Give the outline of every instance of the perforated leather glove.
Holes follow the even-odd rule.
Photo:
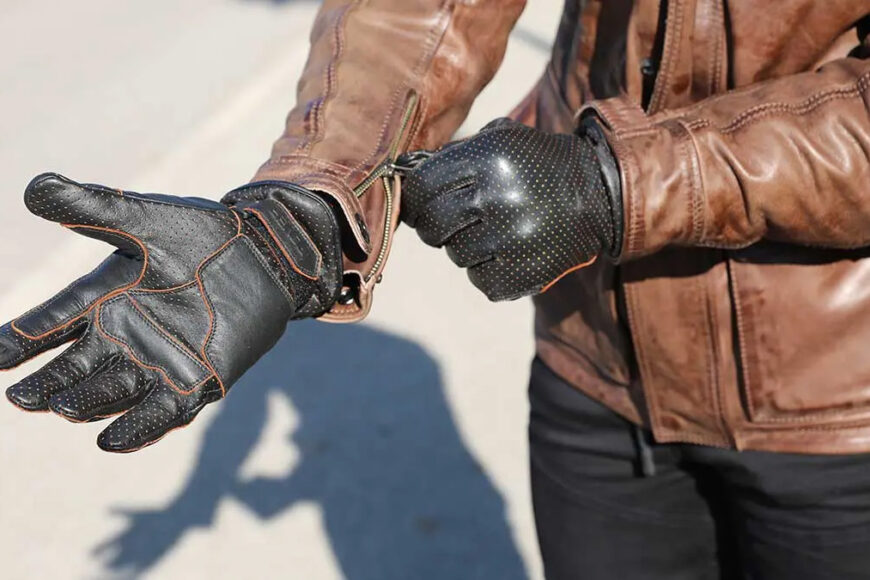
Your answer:
[[[101,265],[41,305],[0,328],[0,368],[9,369],[50,348],[74,340],[72,345],[42,368],[7,390],[9,401],[27,411],[52,411],[76,423],[122,414],[99,435],[97,444],[106,451],[128,452],[155,442],[169,431],[189,423],[204,406],[223,397],[236,380],[279,340],[288,320],[320,315],[334,303],[341,284],[339,230],[335,214],[321,197],[288,183],[265,182],[244,187],[237,199],[258,199],[231,206],[202,199],[124,192],[97,185],[81,185],[53,173],[36,177],[26,189],[25,202],[31,213],[63,225],[83,235],[107,242],[118,248]]]
[[[492,300],[506,300],[542,292],[565,274],[591,263],[601,254],[617,257],[622,236],[622,209],[617,168],[600,131],[589,125],[580,136],[547,134],[504,118],[487,125],[481,132],[467,140],[448,145],[407,173],[403,185],[402,220],[414,228],[425,243],[437,247],[446,246],[449,257],[462,268],[467,268],[470,281]]]

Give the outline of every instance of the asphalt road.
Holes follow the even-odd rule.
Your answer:
[[[426,247],[403,228],[371,316],[363,325],[294,324],[277,348],[243,378],[226,401],[205,410],[193,426],[142,452],[122,457],[102,453],[93,445],[100,424],[75,426],[50,415],[29,416],[0,401],[0,575],[3,579],[178,578],[264,578],[408,580],[541,578],[528,490],[525,384],[532,352],[530,303],[489,304],[442,253]],[[9,319],[50,295],[100,261],[107,248],[26,214],[20,195],[31,176],[47,170],[123,188],[216,198],[249,179],[282,128],[306,54],[308,30],[318,5],[314,1],[196,0],[121,2],[117,0],[0,0],[0,191],[5,202],[0,217],[0,318]],[[515,32],[502,70],[474,107],[462,131],[469,132],[513,106],[540,75],[561,6],[560,0],[535,0]],[[3,374],[3,388],[35,367],[31,365]]]

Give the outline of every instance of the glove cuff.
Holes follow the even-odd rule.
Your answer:
[[[621,256],[624,233],[624,215],[622,189],[619,168],[615,157],[597,120],[592,116],[586,116],[581,118],[576,132],[578,137],[582,139],[591,146],[597,159],[601,177],[606,191],[611,214],[613,230],[611,247],[604,249],[615,262]]]
[[[248,226],[258,232],[262,242],[269,246],[266,250],[281,266],[283,277],[297,301],[297,310],[293,318],[320,316],[329,310],[336,302],[341,286],[341,239],[338,219],[334,211],[321,196],[297,185],[283,182],[256,182],[232,191],[223,198],[225,202],[240,213]]]

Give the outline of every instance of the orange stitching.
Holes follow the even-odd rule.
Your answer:
[[[309,242],[317,255],[317,265],[316,270],[319,272],[322,265],[322,255],[316,244],[311,238],[306,230],[289,210],[289,209],[280,203],[280,207],[287,215],[299,228],[302,234]]]
[[[572,272],[583,268],[590,265],[598,259],[598,255],[594,255],[591,259],[587,261],[577,265],[565,271],[557,277],[542,288],[540,292],[543,293],[550,289],[551,287],[564,277]]]
[[[127,285],[115,289],[100,298],[96,301],[84,311],[71,320],[63,324],[53,328],[39,335],[30,335],[19,329],[15,324],[17,319],[12,321],[10,325],[13,330],[22,336],[32,341],[39,340],[62,329],[67,327],[86,315],[104,301],[125,291],[139,284],[142,280],[147,269],[149,261],[149,254],[147,248],[143,242],[137,237],[122,231],[110,228],[95,226],[71,224],[60,224],[64,227],[71,229],[81,228],[107,232],[119,235],[130,239],[139,246],[143,253],[144,259],[143,265],[139,275],[135,281]]]
[[[294,261],[285,249],[277,236],[271,227],[267,222],[261,211],[255,208],[247,208],[257,215],[279,247],[280,251],[288,261],[294,271],[306,278],[313,281],[318,280],[318,277],[314,277],[300,270]],[[310,237],[305,233],[303,229],[299,226],[306,238],[311,244],[318,256],[318,264],[317,269],[319,272],[322,259],[322,257]],[[299,224],[286,208],[284,208],[286,213],[294,223]]]
[[[222,381],[205,352],[205,349],[208,343],[214,328],[215,316],[205,291],[204,284],[200,276],[200,272],[204,265],[236,239],[242,237],[242,234],[237,234],[221,246],[214,252],[202,261],[194,272],[195,279],[200,290],[201,297],[206,307],[207,313],[209,317],[209,325],[207,333],[200,350],[204,364],[213,372],[215,377],[218,382],[222,392],[222,396],[226,396],[226,390]]]
[[[133,291],[141,294],[162,293],[169,293],[182,290],[192,286],[195,284],[195,280],[191,280],[182,284],[172,287],[158,289],[138,288]]]
[[[128,294],[126,297],[137,311],[160,332],[174,343],[186,354],[197,362],[201,364],[200,359],[185,346],[178,338],[173,335],[160,324],[151,317],[146,314],[137,301],[133,297]]]
[[[114,337],[103,328],[100,318],[102,308],[97,310],[95,317],[95,324],[100,331],[107,339],[123,348],[129,355],[133,363],[146,369],[158,372],[165,380],[170,388],[183,395],[189,395],[208,381],[212,377],[210,375],[186,391],[177,386],[168,375],[164,369],[146,364],[137,357],[130,346],[122,341]]]
[[[236,220],[237,230],[236,235],[240,235],[242,232],[242,222],[241,218],[237,212],[235,211],[231,211],[231,213],[235,219]]]
[[[17,363],[11,366],[0,368],[0,372],[5,372],[14,370],[18,368],[24,364],[31,361],[34,357],[44,353],[45,349],[36,354],[31,353],[27,355],[24,359]],[[77,339],[70,336],[68,336],[67,339],[51,348],[57,348]],[[75,320],[70,321],[70,324],[74,323],[82,317],[78,316]]]
[[[251,232],[255,234],[269,252],[269,253],[281,270],[281,271],[285,276],[288,275],[287,269],[283,264],[279,256],[272,247],[272,244],[269,243],[266,236],[265,236],[256,228],[251,228]]]

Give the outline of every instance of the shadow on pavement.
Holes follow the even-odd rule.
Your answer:
[[[234,496],[262,519],[277,516],[301,500],[317,502],[321,506],[328,536],[344,577],[351,580],[466,579],[519,579],[527,577],[505,518],[503,498],[463,444],[445,400],[438,365],[419,345],[397,336],[360,326],[332,325],[309,321],[293,323],[280,343],[239,382],[207,431],[197,465],[182,491],[164,510],[123,512],[129,520],[124,531],[98,548],[112,571],[135,574],[153,567],[188,530],[211,526],[219,501]],[[268,394],[276,391],[291,400],[300,420],[291,440],[300,453],[297,465],[287,477],[240,481],[239,468],[258,441],[266,419]],[[274,542],[294,542],[293,537],[275,537]]]

